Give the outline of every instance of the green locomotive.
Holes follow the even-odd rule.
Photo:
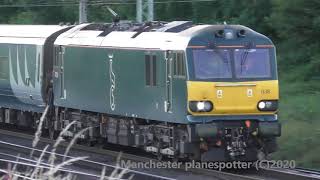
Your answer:
[[[73,121],[78,121],[66,136],[72,136],[82,128],[93,127],[82,137],[91,143],[103,139],[110,143],[141,148],[160,157],[199,159],[203,161],[256,160],[258,155],[274,152],[276,148],[275,138],[281,134],[281,128],[277,118],[278,101],[279,97],[275,50],[273,43],[266,37],[246,27],[238,25],[195,25],[188,21],[176,21],[171,23],[153,22],[142,24],[127,23],[107,24],[83,24],[72,27],[41,27],[50,29],[40,45],[29,45],[25,44],[26,37],[17,38],[15,43],[9,36],[5,39],[0,37],[0,48],[1,66],[9,66],[10,72],[6,72],[6,68],[0,68],[4,80],[0,80],[0,91],[10,93],[0,95],[2,122],[29,125],[39,117],[46,106],[50,107],[50,112],[47,116],[47,126],[52,136]],[[25,79],[24,86],[17,88],[13,85],[21,79]],[[20,58],[20,46],[27,58]],[[19,115],[18,121],[13,120]],[[28,90],[33,87],[34,91]]]

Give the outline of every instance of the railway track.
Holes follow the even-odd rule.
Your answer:
[[[305,180],[314,179],[320,179],[320,172],[298,168],[294,169],[272,169],[262,168],[258,170],[252,169],[248,170],[236,171],[235,170],[221,171],[209,169],[194,168],[193,170],[192,168],[187,171],[193,174],[205,175],[214,179],[229,180],[250,180],[271,179],[269,180],[278,179]],[[33,135],[28,135],[24,133],[5,130],[0,129],[0,147],[2,146],[23,149],[29,152],[31,150],[38,151],[38,153],[42,151],[41,149],[33,149],[25,145],[20,145],[7,141],[9,140],[4,141],[4,137],[8,137],[22,139],[26,139],[32,141],[34,137]],[[115,162],[118,156],[119,156],[119,152],[113,151],[113,150],[90,147],[76,144],[71,148],[74,150],[101,156],[106,157],[111,157],[111,161]],[[157,175],[151,173],[147,173],[137,170],[131,169],[127,172],[130,174],[134,174],[140,177],[139,179],[166,179],[170,180],[177,178],[167,176]],[[106,167],[113,169],[120,168],[110,163],[106,163],[90,160],[82,160],[76,163],[80,165],[88,166],[92,168],[95,167],[95,169],[99,168]],[[128,160],[135,162],[143,162],[158,161],[153,158],[139,155],[135,155],[127,153],[121,153],[121,159]],[[46,138],[40,138],[40,142],[46,144],[54,144],[54,141]],[[174,170],[178,171],[185,172],[185,167],[183,166]],[[64,142],[60,144],[63,147],[67,147],[69,143]],[[71,170],[66,168],[61,170],[65,172],[69,172],[73,170]],[[59,157],[63,157],[63,154],[55,153]],[[84,175],[90,176],[92,174],[88,173]],[[67,156],[67,158],[73,158],[73,156]],[[52,152],[48,151],[45,153],[49,154]],[[78,172],[73,172],[76,174]],[[97,175],[92,175],[93,177]],[[1,158],[1,152],[0,155]]]
[[[117,168],[119,172],[126,168],[119,167],[109,162],[115,161],[119,154],[118,152],[110,152],[106,154],[98,153],[98,149],[88,147],[79,145],[74,145],[73,149],[77,150],[77,156],[85,156],[84,152],[91,153],[96,153],[100,155],[108,155],[112,157],[111,159],[103,159],[108,162],[100,162],[95,159],[86,159],[73,162],[77,165],[86,169],[88,168],[95,171],[97,173],[85,173],[77,171],[67,168],[60,168],[59,171],[61,172],[70,173],[83,176],[90,177],[94,179],[99,179],[101,173],[104,167],[106,167],[106,174],[111,174]],[[21,142],[21,139],[25,139],[29,140],[27,144],[31,144],[33,137],[32,135],[28,135],[21,133],[14,132],[5,130],[1,130],[0,134],[1,138],[0,143],[0,147],[2,150],[4,146],[5,147],[17,152],[26,154],[34,151],[33,155],[40,155],[43,151],[45,155],[49,155],[53,154],[50,150],[50,149],[45,151],[42,149],[32,148],[26,144],[22,145],[16,144],[16,142]],[[128,170],[126,174],[126,178],[133,174],[136,179],[155,179],[172,180],[175,178],[171,178],[164,176],[157,175],[140,171],[132,170]],[[17,156],[11,155],[13,154],[0,153],[0,162],[17,163],[14,158]],[[23,158],[19,158],[18,164],[26,166],[33,166],[36,162],[30,159]],[[65,155],[58,152],[54,153],[57,158],[60,158],[56,161],[61,161],[75,158],[75,156]],[[54,141],[45,138],[41,138],[40,141],[41,143],[53,145]],[[50,164],[41,164],[41,167],[46,169],[50,167]],[[67,143],[62,143],[61,146],[63,147],[67,147]],[[11,157],[5,159],[1,157],[3,156]],[[3,140],[4,136],[9,138],[4,138],[7,140]],[[82,152],[78,153],[79,149]]]
[[[4,163],[9,163],[17,165],[20,167],[22,166],[24,168],[39,168],[48,170],[52,167],[50,166],[52,165],[42,162],[40,164],[36,164],[39,163],[35,160],[29,159],[30,158],[19,157],[17,162],[17,156],[13,155],[9,153],[0,153],[0,161]],[[81,179],[96,179],[100,178],[100,176],[93,173],[85,172],[80,171],[69,168],[59,168],[59,171],[63,173],[69,173],[77,176],[81,176],[80,180]],[[25,177],[25,178],[28,176],[19,175],[18,173],[7,171],[9,170],[0,170],[1,173],[7,173],[5,174],[14,173],[16,174],[14,175],[22,178]],[[21,172],[20,169],[19,172]]]

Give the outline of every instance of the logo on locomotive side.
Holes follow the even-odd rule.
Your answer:
[[[114,58],[113,54],[110,54],[108,55],[109,59],[109,69],[110,85],[110,98],[109,96],[110,102],[110,107],[113,112],[115,109],[115,98],[114,93],[116,86],[115,73],[113,71],[113,56]]]
[[[247,89],[247,96],[249,97],[253,97],[253,90],[251,89]]]
[[[217,98],[222,98],[223,94],[223,91],[221,90],[217,90]]]

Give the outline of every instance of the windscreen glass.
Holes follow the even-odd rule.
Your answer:
[[[270,61],[269,50],[267,49],[235,49],[234,52],[235,70],[236,78],[266,78],[271,77]]]
[[[210,49],[207,49],[203,50],[194,50],[193,53],[194,61],[195,73],[196,79],[208,79],[227,78],[232,78],[231,61],[230,54],[229,50],[221,49],[216,49],[214,50]]]
[[[232,78],[235,79],[268,79],[273,78],[271,66],[272,68],[270,53],[270,49],[248,49],[243,48],[243,49],[193,49],[193,55],[194,71],[195,79],[201,80],[228,79]]]

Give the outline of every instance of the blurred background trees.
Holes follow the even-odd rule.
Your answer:
[[[314,0],[206,0],[155,0],[155,19],[163,21],[184,20],[191,20],[195,23],[206,23],[213,24],[226,22],[230,24],[241,24],[249,27],[271,38],[276,45],[278,54],[281,99],[279,116],[283,126],[283,134],[279,141],[280,149],[274,156],[275,158],[294,159],[301,165],[320,169],[320,140],[320,110],[319,106],[320,96],[320,0]],[[78,22],[78,6],[79,0],[0,0],[0,24],[57,24],[61,22],[73,24]],[[117,2],[109,6],[125,20],[136,20],[136,9],[135,0],[88,0],[89,22],[110,22],[112,18],[105,5],[100,2]]]
[[[208,23],[213,24],[226,22],[230,24],[241,24],[249,27],[270,37],[276,43],[280,57],[279,61],[280,75],[296,71],[295,75],[287,76],[290,80],[294,79],[307,80],[320,78],[319,74],[320,64],[320,47],[319,43],[320,35],[320,1],[318,0],[256,0],[211,0],[207,1],[193,0],[184,1],[172,0],[155,0],[155,19],[163,21],[184,20],[191,20],[197,23]],[[41,0],[0,0],[0,23],[5,24],[58,24],[62,22],[74,24],[78,21],[78,0],[53,0],[49,1]],[[118,2],[110,5],[123,19],[135,20],[136,13],[135,0],[88,0],[89,5],[88,9],[90,22],[111,22],[111,15],[108,11],[105,4],[99,4],[99,2]]]

